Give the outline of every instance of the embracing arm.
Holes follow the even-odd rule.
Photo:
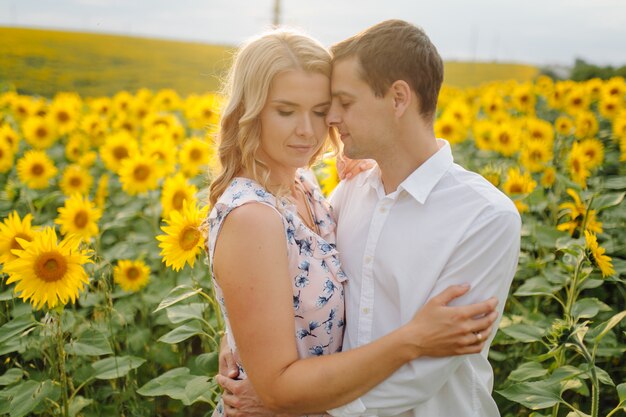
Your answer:
[[[288,269],[287,248],[282,221],[274,209],[260,204],[247,204],[232,211],[226,219],[217,242],[214,258],[214,270],[223,292],[231,326],[243,365],[261,401],[270,409],[279,412],[310,413],[339,406],[359,397],[385,379],[403,364],[422,355],[440,352],[442,345],[459,352],[476,352],[483,346],[467,346],[466,342],[455,344],[461,331],[454,320],[450,319],[445,332],[431,332],[429,315],[433,316],[442,307],[435,303],[419,312],[422,316],[384,337],[366,346],[346,352],[304,359],[299,359],[297,354],[291,284]],[[438,346],[423,344],[428,337],[435,339]],[[489,311],[493,306],[484,303],[480,308],[481,312]],[[480,325],[483,329],[489,320],[485,319]],[[457,287],[457,293],[465,292]]]
[[[433,289],[432,294],[436,294],[443,289],[462,280],[469,280],[472,287],[470,292],[462,298],[463,303],[474,303],[489,297],[495,297],[499,302],[499,311],[503,310],[510,285],[516,270],[519,248],[520,222],[518,213],[502,212],[484,218],[477,222],[456,248]],[[452,376],[465,358],[461,356],[421,358],[403,366],[389,378],[362,397],[344,406],[329,411],[335,417],[352,417],[366,415],[389,416],[397,415],[414,408],[420,404],[431,399]],[[494,331],[487,339],[487,346],[495,335]]]

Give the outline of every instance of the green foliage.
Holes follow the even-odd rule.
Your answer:
[[[626,77],[626,65],[616,68],[612,66],[600,66],[588,63],[582,59],[576,59],[570,74],[570,78],[575,81],[583,81],[598,78],[605,80],[607,80],[613,77]]]

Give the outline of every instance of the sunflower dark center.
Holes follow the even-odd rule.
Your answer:
[[[127,269],[127,273],[126,274],[128,279],[132,281],[133,281],[139,278],[140,274],[139,268],[132,266],[131,267]]]
[[[190,153],[190,158],[191,160],[196,161],[200,160],[202,156],[202,152],[198,149],[192,149]]]
[[[113,153],[114,157],[118,160],[126,159],[129,155],[128,150],[126,147],[122,146],[118,146],[113,149]]]
[[[79,210],[74,217],[74,223],[77,227],[81,229],[85,227],[88,223],[89,219],[89,217],[86,211],[84,210]]]
[[[45,171],[45,170],[42,164],[37,163],[33,165],[31,169],[31,173],[35,176],[41,176]]]
[[[136,180],[141,181],[145,181],[149,176],[151,172],[151,171],[150,167],[144,164],[139,164],[141,165],[136,166],[133,172],[133,176]]]
[[[180,234],[179,237],[179,244],[183,250],[188,251],[194,248],[197,244],[200,238],[200,232],[195,227],[191,226],[186,226]]]
[[[64,123],[70,120],[70,118],[69,114],[65,111],[59,111],[57,114],[57,120],[62,123]]]
[[[72,187],[80,187],[82,184],[82,180],[81,178],[77,176],[72,176],[69,182]]]
[[[67,271],[67,261],[61,254],[55,251],[40,253],[35,262],[35,272],[38,278],[46,282],[55,282],[61,280],[65,275]]]

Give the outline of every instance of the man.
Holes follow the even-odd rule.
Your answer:
[[[346,288],[346,329],[343,350],[364,345],[394,330],[411,318],[428,300],[451,285],[470,281],[471,291],[453,303],[468,304],[496,296],[501,314],[516,268],[519,251],[520,216],[511,201],[482,177],[455,164],[448,143],[435,138],[433,126],[437,99],[443,78],[443,64],[436,49],[422,30],[404,21],[392,20],[380,23],[333,47],[332,104],[326,121],[340,133],[346,156],[353,159],[373,158],[379,165],[340,184],[331,199],[338,223],[337,242],[343,269],[350,278]],[[493,373],[487,358],[488,342],[481,354],[439,358],[420,358],[404,366],[381,384],[357,400],[328,412],[336,417],[379,416],[500,416],[492,396]],[[219,380],[227,390],[236,386],[220,376]],[[243,391],[237,388],[243,406]]]

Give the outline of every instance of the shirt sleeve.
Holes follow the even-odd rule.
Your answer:
[[[467,294],[453,301],[452,305],[469,304],[482,301],[494,296],[499,300],[498,309],[501,317],[510,286],[516,271],[520,245],[520,233],[521,223],[519,213],[510,211],[500,211],[477,219],[456,245],[429,297],[435,296],[451,285],[469,282],[472,287]],[[412,409],[433,397],[454,375],[460,364],[465,360],[466,355],[440,358],[419,358],[405,365],[376,387],[363,396],[341,407],[327,411],[335,417],[378,416],[384,417],[397,415]],[[490,343],[495,335],[493,330],[482,353],[486,357]]]

